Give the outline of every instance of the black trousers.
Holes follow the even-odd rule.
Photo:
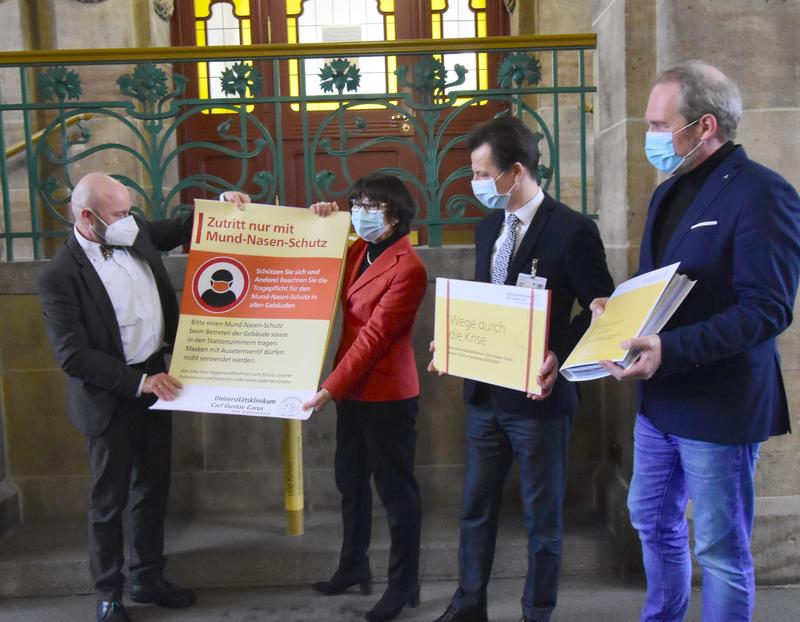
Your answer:
[[[89,558],[91,575],[98,598],[104,600],[121,600],[125,578],[122,572],[124,563],[123,544],[123,510],[129,505],[130,558],[129,571],[133,583],[150,583],[160,578],[164,570],[164,525],[170,482],[172,413],[147,409],[155,401],[149,396],[122,400],[108,427],[100,436],[88,438],[88,449],[92,480],[89,507]]]
[[[421,508],[419,488],[414,473],[417,405],[417,397],[411,399],[383,402],[367,402],[343,401],[337,404],[337,427],[335,465],[336,484],[342,499],[343,540],[340,557],[340,568],[350,568],[366,562],[371,535],[372,499],[370,476],[374,476],[376,490],[387,512],[391,541],[388,575],[389,585],[400,589],[411,589],[418,584],[421,522]]]

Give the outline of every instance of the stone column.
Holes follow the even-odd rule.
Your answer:
[[[3,398],[0,408],[0,535],[20,522],[20,499],[18,490],[10,476],[7,459],[6,402]],[[4,41],[4,49],[9,51],[25,49],[26,45],[23,26],[25,13],[24,0],[12,0],[0,3],[0,23],[5,24]],[[6,162],[9,168],[9,194],[12,202],[7,208],[15,211],[13,206],[20,206],[24,205],[26,179],[21,175],[21,167],[11,159]],[[22,138],[21,119],[20,115],[5,114],[1,120],[7,149]],[[1,69],[0,74],[0,100],[4,103],[20,96],[12,69]],[[5,368],[0,359],[0,372]],[[4,245],[0,251],[5,255]],[[0,156],[6,158],[3,152]],[[5,397],[5,390],[1,393]]]
[[[603,0],[594,2],[592,27],[598,37],[598,48],[595,58],[598,93],[595,99],[595,196],[600,230],[605,244],[610,269],[617,283],[627,279],[637,266],[640,241],[650,195],[657,182],[655,173],[643,156],[643,142],[646,126],[643,118],[650,84],[655,72],[655,3],[638,0]],[[638,538],[630,526],[626,504],[627,491],[632,471],[632,433],[635,411],[635,391],[631,385],[606,380],[599,383],[602,402],[602,448],[605,460],[596,477],[596,500],[619,547],[620,561],[624,568],[635,567],[639,562]]]

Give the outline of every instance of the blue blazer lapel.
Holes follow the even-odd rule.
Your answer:
[[[95,269],[72,233],[65,243],[71,252],[79,268],[81,277],[92,299],[97,306],[99,313],[108,330],[113,336],[120,357],[124,360],[125,356],[116,314],[107,291]]]
[[[738,168],[747,158],[743,148],[739,147],[736,151],[730,154],[711,174],[690,206],[667,245],[663,256],[662,265],[669,265],[673,255],[692,225],[698,221],[701,216],[712,203],[725,186],[733,180],[738,172]]]

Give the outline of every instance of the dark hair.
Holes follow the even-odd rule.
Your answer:
[[[390,220],[397,220],[395,230],[402,236],[409,232],[411,223],[416,213],[416,205],[409,191],[403,182],[397,176],[379,173],[373,173],[357,180],[352,187],[348,199],[348,203],[366,196],[371,201],[384,203],[388,206],[387,211]]]
[[[484,144],[488,144],[491,151],[491,159],[495,166],[502,171],[506,171],[516,162],[520,162],[528,171],[532,178],[536,178],[540,155],[536,136],[521,120],[515,117],[505,116],[487,121],[476,127],[467,135],[466,142],[470,153]]]
[[[225,269],[219,269],[214,272],[211,276],[211,281],[218,281],[231,282],[234,280],[231,272]]]

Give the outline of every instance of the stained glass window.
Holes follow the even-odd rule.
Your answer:
[[[366,41],[392,41],[396,39],[395,24],[395,0],[286,0],[288,43],[310,43]],[[348,59],[360,69],[360,85],[357,93],[392,93],[397,91],[397,79],[394,73],[397,61],[395,56],[372,56]],[[322,95],[319,76],[324,64],[333,59],[305,59],[303,67],[305,74],[305,95]],[[289,60],[290,94],[297,97],[300,93],[299,60]],[[335,109],[337,104],[309,104],[309,110]],[[374,105],[364,105],[359,108],[378,107]]]
[[[250,0],[194,0],[195,14],[196,44],[200,46],[233,45],[250,45],[251,38]],[[198,62],[198,75],[199,95],[200,99],[228,97],[222,90],[220,79],[223,71],[238,61],[221,62]],[[230,113],[230,109],[213,109],[204,113]],[[253,106],[248,106],[248,110],[252,110]]]
[[[486,0],[431,0],[431,14],[432,38],[437,39],[462,38],[482,38],[487,37]],[[473,90],[488,88],[488,59],[485,53],[468,53],[446,54],[443,61],[448,72],[448,81],[455,77],[453,69],[456,64],[463,65],[468,71],[465,77],[465,83],[457,88]]]

